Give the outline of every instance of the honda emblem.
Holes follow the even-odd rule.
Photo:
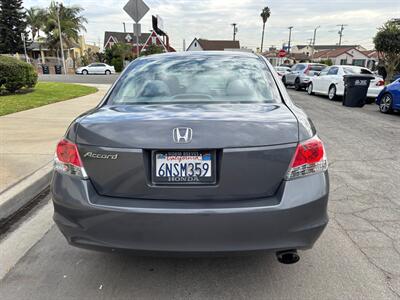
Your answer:
[[[174,128],[173,131],[173,139],[175,143],[182,143],[180,144],[186,143],[190,143],[192,140],[192,132],[193,132],[191,128]]]

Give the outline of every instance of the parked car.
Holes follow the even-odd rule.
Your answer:
[[[296,249],[311,248],[328,223],[327,206],[329,187],[326,153],[313,125],[304,112],[293,103],[266,58],[252,53],[222,51],[218,52],[193,52],[169,53],[142,57],[133,61],[125,70],[107,95],[98,106],[77,118],[56,147],[55,168],[51,185],[55,222],[70,244],[88,248],[130,249],[155,252],[219,253],[258,250],[274,251],[282,263],[294,263],[299,259]]]
[[[384,87],[384,80],[379,76],[372,73],[369,69],[361,67],[356,66],[344,65],[333,65],[322,70],[318,76],[312,78],[307,88],[307,91],[310,95],[314,93],[328,96],[329,100],[334,100],[336,97],[344,95],[344,75],[351,74],[365,74],[374,76],[374,79],[370,83],[367,94],[367,98],[371,98],[367,102],[372,104],[373,101]]]
[[[382,113],[389,113],[393,111],[394,110],[400,110],[400,78],[398,79],[392,83],[384,87],[376,99],[376,104],[379,105],[379,108]]]
[[[111,66],[107,64],[103,63],[92,63],[92,64],[78,68],[76,70],[76,74],[88,75],[89,74],[104,74],[106,75],[115,74],[115,70],[114,66]]]
[[[309,63],[300,63],[294,65],[291,69],[289,73],[284,75],[282,78],[283,83],[287,86],[294,86],[296,90],[300,90],[307,87],[312,77],[318,75],[320,71],[324,69],[327,66],[323,64]]]
[[[277,66],[276,68],[275,66],[275,69],[279,77],[282,79],[284,75],[288,74],[290,72],[290,68],[288,67],[281,66]]]

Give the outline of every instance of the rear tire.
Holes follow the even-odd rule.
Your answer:
[[[286,79],[284,75],[282,78],[282,81],[285,87],[287,87]]]
[[[336,87],[335,85],[331,85],[329,88],[328,93],[328,99],[332,101],[335,101],[337,97],[336,92]]]
[[[87,70],[83,70],[82,73],[82,75],[88,75],[89,74]]]
[[[111,73],[111,71],[110,70],[106,70],[105,73],[105,75],[110,75]]]
[[[296,91],[300,91],[301,89],[300,81],[299,78],[296,78],[295,82],[294,87]]]
[[[391,95],[392,94],[387,93],[382,96],[379,106],[380,111],[383,113],[387,114],[392,112],[392,107],[393,99]]]
[[[313,95],[314,94],[313,89],[313,85],[314,84],[310,83],[307,88],[307,92],[309,95]]]

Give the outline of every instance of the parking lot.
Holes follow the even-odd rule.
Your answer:
[[[331,190],[329,208],[331,220],[326,231],[311,251],[300,252],[301,261],[293,265],[280,265],[273,254],[259,254],[254,256],[186,258],[139,257],[127,254],[99,253],[73,248],[68,245],[54,225],[0,282],[0,299],[159,299],[267,299],[398,299],[400,294],[400,190],[399,186],[400,160],[398,153],[400,146],[400,114],[382,115],[375,104],[360,108],[348,108],[322,97],[310,96],[305,93],[288,90],[296,103],[305,109],[316,125],[320,136],[325,142],[330,163]],[[40,212],[32,218],[42,218]]]

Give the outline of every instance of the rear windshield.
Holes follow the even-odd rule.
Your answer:
[[[170,55],[152,56],[135,60],[118,81],[108,99],[108,104],[148,104],[187,103],[230,102],[234,103],[263,102],[275,103],[280,102],[279,94],[274,80],[266,64],[261,58],[239,55],[206,55],[195,54],[191,55]]]
[[[310,68],[311,71],[322,71],[325,67],[326,66],[318,65],[311,65]]]
[[[343,70],[345,74],[367,74],[369,75],[373,74],[370,70],[366,69],[359,68],[343,67]]]

